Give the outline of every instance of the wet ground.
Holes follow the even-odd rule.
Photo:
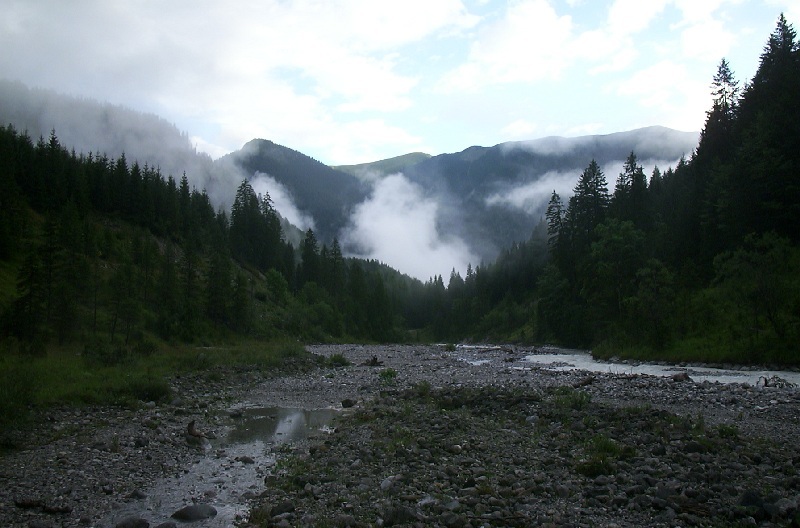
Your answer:
[[[190,503],[210,504],[218,511],[214,518],[190,524],[199,528],[227,526],[246,516],[251,499],[266,490],[265,480],[279,473],[282,456],[308,447],[307,437],[327,435],[329,425],[338,415],[362,408],[384,391],[425,385],[447,389],[516,385],[533,389],[582,383],[590,372],[596,373],[594,383],[581,388],[597,400],[622,405],[647,403],[692,417],[702,412],[710,423],[733,423],[743,436],[751,431],[773,431],[780,438],[794,438],[800,427],[797,390],[759,381],[781,379],[788,385],[799,381],[797,371],[769,371],[730,367],[715,370],[701,365],[655,365],[620,362],[595,362],[586,352],[539,348],[478,346],[452,348],[433,345],[321,345],[308,348],[320,356],[342,355],[351,365],[263,379],[256,371],[229,373],[213,384],[201,375],[176,380],[181,402],[129,410],[112,408],[52,410],[35,430],[36,440],[23,449],[0,458],[0,526],[78,526],[111,527],[130,515],[149,520],[151,527],[170,520],[172,513]],[[196,445],[188,444],[184,434],[191,419],[210,437]],[[673,384],[672,375],[685,372],[693,381]]]
[[[194,503],[209,504],[217,510],[217,516],[190,524],[199,528],[228,528],[247,515],[249,502],[264,488],[264,479],[276,462],[277,452],[282,446],[305,440],[310,436],[325,434],[332,420],[340,411],[332,409],[307,409],[276,407],[253,407],[244,402],[228,414],[232,423],[220,438],[198,440],[198,458],[176,475],[159,479],[141,491],[143,499],[119,504],[113,512],[100,522],[98,526],[113,526],[120,519],[135,517],[148,519],[152,525],[170,521],[171,515],[182,506]]]

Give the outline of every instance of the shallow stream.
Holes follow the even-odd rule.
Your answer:
[[[248,510],[248,501],[262,491],[264,480],[276,459],[274,450],[284,444],[305,439],[311,435],[325,431],[338,411],[331,409],[318,409],[314,410],[274,407],[253,407],[236,411],[228,432],[217,439],[206,440],[198,449],[198,461],[183,469],[181,474],[157,480],[151,487],[142,491],[146,497],[122,503],[100,526],[112,526],[129,515],[149,520],[151,526],[170,521],[173,513],[184,506],[196,503],[211,504],[217,511],[217,516],[185,525],[190,527],[207,528],[232,527],[237,519],[244,517]]]
[[[549,349],[542,353],[527,355],[524,361],[540,367],[555,370],[582,370],[601,373],[650,375],[668,377],[685,371],[695,382],[706,381],[724,383],[745,383],[755,386],[761,384],[766,380],[772,380],[776,377],[796,385],[800,385],[800,372],[795,371],[752,369],[744,367],[718,368],[705,366],[656,364],[650,363],[611,361],[597,361],[586,351]]]

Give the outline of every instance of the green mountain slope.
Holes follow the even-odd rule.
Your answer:
[[[334,169],[353,175],[364,181],[373,181],[382,177],[399,172],[403,172],[408,167],[421,162],[431,157],[431,155],[420,152],[414,152],[378,161],[368,163],[349,165],[333,166]]]

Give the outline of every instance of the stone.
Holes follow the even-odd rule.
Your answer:
[[[294,503],[289,500],[285,500],[273,506],[270,510],[270,517],[275,517],[281,515],[285,513],[294,512],[296,508]]]
[[[793,513],[798,510],[798,505],[797,501],[792,499],[786,498],[782,498],[774,503],[777,513],[781,517],[787,517]]]
[[[389,505],[383,509],[382,517],[384,522],[384,526],[392,526],[407,523],[412,523],[418,521],[419,517],[413,509],[409,507],[401,505]]]
[[[171,515],[172,518],[186,522],[192,522],[207,519],[217,515],[217,510],[212,506],[205,504],[193,504],[181,508]]]
[[[394,484],[401,477],[398,475],[393,475],[386,478],[381,482],[380,487],[381,491],[387,491],[391,489]]]
[[[47,504],[41,507],[44,513],[55,514],[66,514],[72,512],[72,507],[68,505],[58,504]]]
[[[15,506],[19,508],[25,509],[29,509],[41,507],[44,504],[41,500],[33,498],[21,498],[23,499],[18,499],[14,501]]]
[[[340,527],[344,528],[354,526],[356,525],[356,520],[354,516],[347,514],[339,513],[334,519],[334,526]]]
[[[113,526],[116,528],[149,528],[150,526],[149,522],[144,519],[139,517],[131,516],[123,519]]]
[[[177,524],[173,522],[169,521],[168,521],[155,526],[155,528],[177,528]]]
[[[54,528],[54,526],[50,521],[42,520],[33,520],[28,524],[28,528]]]

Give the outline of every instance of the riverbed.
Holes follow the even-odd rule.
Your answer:
[[[742,439],[767,435],[779,439],[796,438],[800,428],[800,395],[793,384],[797,373],[722,369],[685,365],[676,366],[617,363],[592,363],[586,352],[548,350],[518,347],[458,347],[401,345],[383,346],[338,345],[309,347],[312,352],[323,356],[343,355],[351,365],[264,379],[256,372],[230,372],[214,383],[200,375],[174,381],[179,400],[135,410],[107,409],[53,410],[33,432],[39,437],[26,448],[0,459],[0,523],[4,526],[114,526],[125,518],[140,518],[154,526],[168,521],[177,509],[190,504],[212,505],[217,515],[190,526],[230,526],[232,522],[247,523],[251,506],[278,484],[285,473],[280,461],[309,454],[309,447],[320,446],[349,415],[369,409],[377,397],[413,388],[457,394],[465,390],[508,388],[526,394],[562,388],[578,391],[597,404],[621,407],[645,405],[695,419],[702,414],[705,425],[733,427]],[[187,424],[193,419],[207,437],[194,446],[186,439]],[[759,385],[759,378],[772,379],[776,376],[787,382],[780,387]],[[675,373],[686,373],[691,381],[675,381]]]

